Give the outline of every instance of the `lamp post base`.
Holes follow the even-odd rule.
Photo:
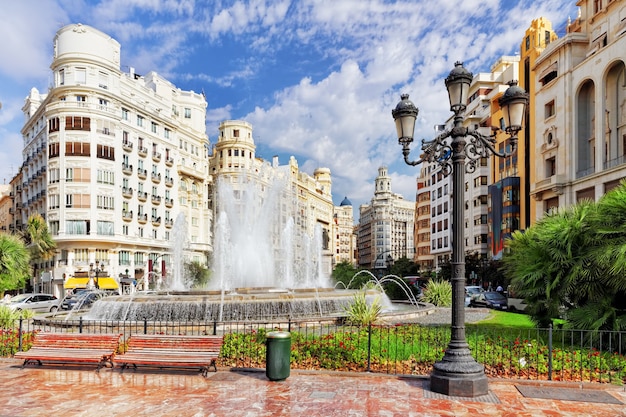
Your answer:
[[[442,361],[435,363],[434,368],[430,380],[430,390],[442,394],[450,396],[471,397],[476,397],[488,394],[488,379],[484,372],[484,366],[474,361],[470,356],[470,362],[446,362],[445,356]]]

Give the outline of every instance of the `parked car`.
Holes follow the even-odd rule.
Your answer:
[[[87,309],[91,307],[93,303],[102,298],[108,295],[108,293],[101,291],[85,291],[77,294],[71,297],[66,297],[61,306],[63,310],[83,309]]]
[[[54,312],[59,308],[60,300],[55,296],[51,294],[35,293],[29,293],[25,294],[19,294],[2,303],[11,309],[16,311],[29,310],[36,312]]]
[[[507,310],[508,307],[507,302],[507,298],[502,294],[498,292],[493,291],[491,292],[483,292],[478,294],[471,299],[469,306],[472,307],[484,307],[501,310]]]
[[[466,307],[470,305],[470,302],[473,297],[478,294],[482,292],[484,290],[479,286],[466,286],[465,289],[465,305]]]

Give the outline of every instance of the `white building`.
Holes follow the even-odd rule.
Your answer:
[[[533,69],[536,73],[534,119],[536,124],[535,157],[535,180],[530,190],[535,206],[535,221],[552,209],[569,206],[583,199],[597,200],[626,177],[626,4],[622,1],[600,0],[579,0],[579,17],[568,26],[568,34],[549,44],[539,56]]]
[[[85,285],[86,277],[97,268],[101,287],[114,287],[122,276],[139,279],[145,275],[149,264],[167,262],[174,219],[181,213],[186,215],[190,228],[191,251],[189,258],[205,262],[211,247],[210,239],[211,211],[207,210],[208,140],[205,130],[205,98],[191,91],[182,91],[153,71],[142,77],[131,69],[123,73],[120,68],[120,44],[109,36],[89,26],[74,24],[60,28],[54,39],[51,87],[45,95],[32,88],[23,108],[25,119],[22,135],[24,140],[21,197],[23,204],[22,223],[34,212],[43,215],[58,246],[56,259],[38,265],[36,277],[45,271],[58,281],[63,277],[67,288]],[[156,271],[149,279],[156,279]]]
[[[358,258],[358,265],[365,268],[382,270],[390,267],[391,262],[404,257],[413,260],[415,251],[414,240],[415,202],[405,200],[403,196],[392,192],[391,185],[391,179],[388,175],[388,168],[383,166],[378,169],[378,175],[375,181],[375,192],[370,204],[364,204],[359,207],[359,223],[357,236]]]

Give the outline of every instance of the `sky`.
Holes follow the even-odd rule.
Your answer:
[[[244,120],[252,124],[257,156],[270,161],[276,154],[282,166],[294,155],[301,170],[311,175],[317,167],[331,168],[333,200],[337,206],[346,196],[352,202],[358,222],[358,207],[371,201],[379,166],[387,166],[392,180],[392,191],[414,202],[419,168],[404,164],[391,113],[403,93],[408,93],[419,110],[415,138],[434,138],[433,126],[444,123],[451,116],[444,80],[458,60],[472,73],[487,72],[501,56],[518,54],[523,35],[534,19],[542,17],[549,19],[560,37],[564,35],[567,18],[577,18],[576,0],[151,0],[0,0],[0,170],[0,181],[7,184],[22,164],[23,101],[33,87],[44,93],[52,81],[51,70],[53,38],[61,27],[79,22],[108,34],[121,43],[121,70],[135,69],[136,73],[157,72],[181,89],[205,93],[207,101],[207,134],[212,145],[216,142],[219,124],[224,120]],[[420,152],[415,148],[410,158],[417,159]]]

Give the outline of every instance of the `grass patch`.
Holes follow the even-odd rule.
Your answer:
[[[490,310],[490,315],[486,319],[473,323],[467,323],[466,326],[481,326],[523,329],[531,329],[536,327],[535,325],[528,315],[524,314],[515,313],[496,310]]]

